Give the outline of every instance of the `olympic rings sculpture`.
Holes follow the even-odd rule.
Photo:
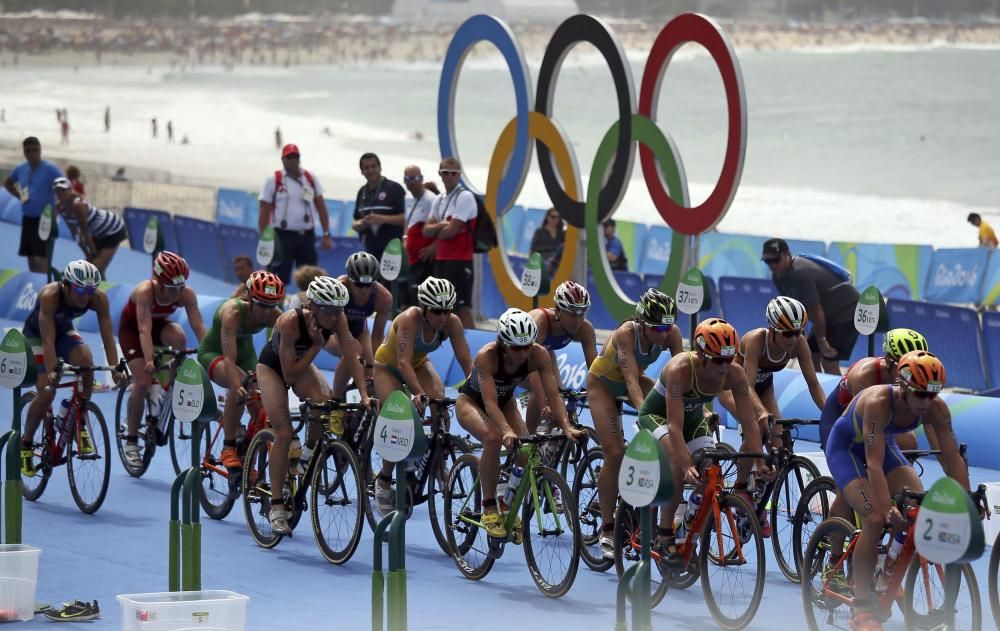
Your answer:
[[[552,280],[552,287],[571,277],[580,230],[585,230],[588,258],[601,301],[612,316],[620,320],[631,316],[635,305],[618,287],[604,254],[604,240],[598,225],[614,213],[628,186],[637,143],[645,184],[655,208],[674,233],[669,264],[660,288],[672,294],[682,270],[684,235],[696,235],[711,229],[723,218],[733,200],[740,181],[746,149],[746,100],[740,67],[728,37],[717,23],[701,14],[685,13],[670,20],[654,40],[641,79],[638,108],[630,66],[617,34],[599,19],[586,15],[571,16],[557,28],[544,52],[533,111],[530,78],[521,48],[509,27],[497,17],[474,15],[457,29],[445,56],[438,92],[438,135],[441,155],[460,157],[455,141],[454,100],[462,63],[474,44],[488,41],[500,51],[509,69],[515,95],[516,113],[500,135],[491,158],[485,192],[485,205],[494,222],[514,205],[526,178],[533,147],[537,150],[540,174],[553,205],[568,223],[563,256]],[[676,50],[687,42],[699,43],[708,51],[720,71],[727,100],[728,130],[724,163],[714,190],[701,205],[690,209],[684,166],[670,136],[657,126],[655,117],[662,79]],[[563,59],[572,47],[583,41],[594,45],[610,67],[620,116],[605,133],[594,158],[584,200],[580,198],[580,174],[572,147],[556,120],[550,117],[556,81]],[[510,306],[528,309],[531,301],[522,293],[505,254],[502,230],[498,230],[500,245],[488,254],[499,291]],[[462,173],[464,186],[473,188]]]

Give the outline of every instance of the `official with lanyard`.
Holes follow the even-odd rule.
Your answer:
[[[323,196],[323,189],[318,179],[307,170],[301,168],[299,148],[293,144],[283,146],[281,158],[283,169],[274,172],[265,182],[259,197],[259,228],[261,232],[269,225],[273,226],[281,249],[281,257],[270,264],[268,270],[279,276],[285,284],[290,283],[293,266],[316,265],[317,261],[314,232],[315,228],[314,215],[318,215],[323,231],[321,247],[325,250],[330,250],[332,245],[328,213]]]

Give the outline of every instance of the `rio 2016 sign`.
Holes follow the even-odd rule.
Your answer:
[[[746,145],[746,102],[741,72],[732,45],[720,27],[707,16],[689,13],[674,17],[658,34],[648,56],[641,82],[637,109],[630,66],[617,35],[599,19],[579,14],[564,21],[554,33],[544,53],[533,111],[530,78],[522,50],[507,24],[491,16],[475,15],[460,26],[447,49],[437,98],[440,155],[460,157],[455,143],[454,100],[463,59],[475,44],[484,41],[495,45],[507,62],[515,93],[516,115],[503,129],[490,161],[484,203],[494,222],[513,206],[525,180],[533,146],[537,150],[540,173],[552,203],[568,224],[563,255],[552,280],[552,287],[571,277],[580,230],[585,230],[588,259],[601,300],[613,318],[624,319],[634,314],[634,304],[619,288],[607,263],[600,223],[614,213],[627,188],[638,142],[641,167],[649,195],[662,218],[674,231],[669,264],[660,287],[671,296],[682,271],[684,235],[696,235],[712,228],[723,218],[734,197],[741,177]],[[684,166],[669,135],[658,127],[655,120],[661,82],[674,52],[687,42],[699,43],[709,52],[721,73],[728,106],[728,132],[724,164],[714,190],[701,205],[690,209]],[[580,176],[572,146],[550,114],[557,79],[564,57],[574,45],[589,42],[601,53],[611,72],[620,116],[606,132],[595,155],[583,202],[580,196]],[[497,287],[509,306],[530,309],[530,300],[522,293],[505,254],[502,230],[498,230],[500,245],[489,253]],[[474,190],[463,176],[463,184]]]

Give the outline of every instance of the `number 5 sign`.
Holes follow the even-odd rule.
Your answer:
[[[183,363],[179,369],[174,383],[172,397],[172,410],[177,420],[181,422],[193,422],[197,420],[207,421],[217,417],[218,411],[214,392],[207,374],[205,370],[197,360],[189,357]]]

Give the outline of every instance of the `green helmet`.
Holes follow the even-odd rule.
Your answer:
[[[919,333],[911,329],[903,328],[896,328],[887,332],[884,342],[883,349],[885,356],[894,361],[898,361],[904,354],[914,351],[928,351],[928,345],[926,339]]]
[[[639,321],[651,325],[671,325],[675,323],[676,317],[676,308],[674,300],[666,294],[654,288],[650,288],[643,293],[636,305],[635,313]]]

